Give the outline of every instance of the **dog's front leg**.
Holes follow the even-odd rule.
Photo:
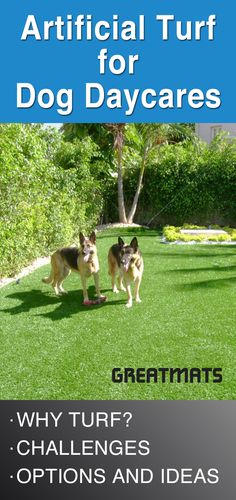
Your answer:
[[[111,276],[112,282],[112,289],[113,293],[119,293],[119,290],[117,288],[115,280],[116,280],[116,274],[114,273],[113,272]]]
[[[87,287],[86,284],[86,280],[85,276],[81,276],[82,285],[83,289],[83,293],[84,301],[85,302],[89,300],[88,297]]]
[[[141,303],[141,300],[139,296],[139,290],[141,282],[141,278],[139,276],[137,279],[136,277],[135,284],[135,300],[137,303]]]
[[[120,290],[122,291],[126,291],[126,289],[123,284],[123,279],[121,274],[120,273],[118,280],[118,285]]]
[[[96,292],[96,294],[98,297],[99,298],[101,296],[100,289],[99,277],[99,273],[97,272],[98,273],[94,273],[94,280]]]
[[[128,308],[131,308],[132,306],[132,301],[131,286],[129,283],[127,286],[126,284],[126,288],[128,296],[128,300],[126,304],[127,309]]]
[[[94,280],[95,284],[96,294],[98,298],[103,298],[105,297],[101,294],[100,289],[100,287],[99,272],[95,273],[94,274]]]
[[[127,300],[126,306],[127,308],[131,308],[132,306],[132,297],[130,281],[129,281],[125,278],[124,280],[127,293],[128,297],[128,302]]]

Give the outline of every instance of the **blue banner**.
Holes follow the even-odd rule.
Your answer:
[[[1,6],[1,27],[0,31],[2,72],[0,83],[0,122],[7,122],[213,122],[234,122],[236,111],[234,67],[236,3],[231,1],[219,2],[208,0],[194,2],[179,0],[140,1],[135,0],[114,2],[96,1],[29,0],[19,1],[10,0]]]

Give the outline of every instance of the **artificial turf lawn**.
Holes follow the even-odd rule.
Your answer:
[[[189,245],[181,246],[161,244],[160,238],[155,231],[114,230],[100,233],[97,244],[99,253],[101,272],[101,287],[108,299],[104,305],[87,308],[82,305],[82,295],[79,275],[73,274],[64,282],[69,295],[56,298],[51,287],[42,283],[41,278],[48,274],[49,266],[41,268],[25,278],[0,290],[1,309],[0,316],[1,352],[0,399],[236,399],[235,361],[236,357],[235,327],[236,265],[236,252],[232,245]],[[111,244],[116,241],[118,234],[129,240],[137,234],[144,259],[145,267],[140,294],[143,303],[134,305],[132,309],[125,309],[126,295],[123,291],[116,296],[110,290],[110,278],[107,273],[107,252]],[[165,384],[114,384],[111,380],[112,367],[223,367],[223,383]],[[94,293],[93,280],[89,280],[89,295]]]

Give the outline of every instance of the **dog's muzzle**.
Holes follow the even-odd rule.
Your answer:
[[[121,260],[121,264],[125,271],[126,272],[128,272],[129,268],[130,261],[129,261],[122,259]]]
[[[83,251],[84,260],[86,263],[89,262],[90,258],[93,256],[94,252],[94,250],[88,250],[90,251],[85,252],[87,251]]]

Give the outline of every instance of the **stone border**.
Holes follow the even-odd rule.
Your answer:
[[[132,224],[124,223],[109,223],[107,224],[98,225],[96,228],[96,229],[98,232],[103,230],[117,228],[138,228],[151,229],[147,226],[133,223]]]
[[[7,285],[9,284],[17,281],[31,273],[38,268],[48,264],[50,261],[50,257],[40,257],[35,260],[28,266],[22,269],[20,273],[15,276],[11,278],[4,278],[0,280],[0,288],[2,288]]]

